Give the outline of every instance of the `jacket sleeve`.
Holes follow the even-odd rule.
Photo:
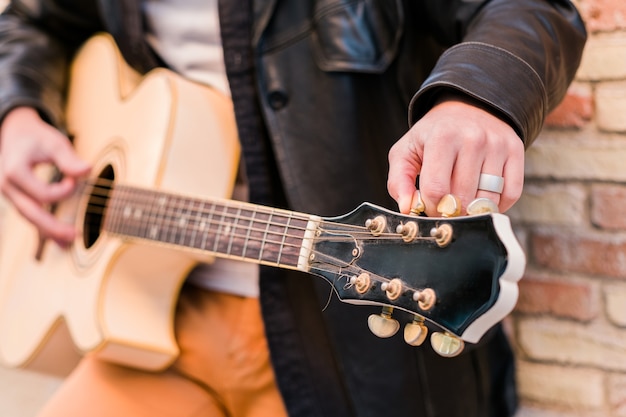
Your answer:
[[[0,16],[0,120],[12,109],[19,106],[29,106],[37,108],[44,119],[56,126],[63,126],[63,106],[67,75],[67,65],[76,48],[92,33],[98,29],[96,8],[89,1],[75,2],[57,2],[52,0],[28,1],[13,0]]]
[[[454,1],[437,1],[426,11],[429,15],[427,21],[433,24],[432,31],[440,42],[452,46],[443,53],[432,71],[412,100],[409,109],[409,121],[412,125],[427,112],[440,92],[451,89],[474,98],[512,125],[527,148],[540,132],[546,116],[562,99],[578,68],[586,38],[586,30],[578,12],[569,0],[493,0],[480,2]]]

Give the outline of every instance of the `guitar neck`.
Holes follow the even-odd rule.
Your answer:
[[[104,215],[104,230],[115,235],[163,243],[220,257],[234,258],[291,269],[307,270],[307,260],[314,232],[320,221],[319,217],[231,200],[191,198],[174,194],[120,185],[116,185],[108,194]]]

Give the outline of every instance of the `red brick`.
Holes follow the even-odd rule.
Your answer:
[[[607,32],[626,28],[626,2],[623,0],[586,0],[579,3],[579,9],[586,23],[587,29],[591,32]]]
[[[599,299],[597,287],[588,282],[575,282],[554,277],[545,279],[529,273],[520,281],[520,295],[516,310],[525,313],[537,313],[550,314],[558,317],[569,318],[581,321],[588,321],[596,317],[599,310]]]
[[[555,128],[581,128],[587,124],[593,117],[593,100],[591,95],[582,92],[570,91],[563,100],[548,116],[545,122],[546,127]]]
[[[626,186],[620,185],[595,184],[592,188],[591,195],[591,219],[593,224],[605,229],[616,230],[626,230],[626,216],[624,212],[624,207],[626,207]]]
[[[566,271],[622,278],[626,277],[626,241],[618,236],[597,234],[589,235],[577,235],[553,234],[549,232],[537,231],[532,233],[530,240],[531,261],[538,266],[558,271]]]

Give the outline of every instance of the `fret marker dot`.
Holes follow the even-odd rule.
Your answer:
[[[124,209],[123,213],[123,217],[125,218],[129,218],[131,216],[132,212],[132,207],[128,206],[127,205]]]

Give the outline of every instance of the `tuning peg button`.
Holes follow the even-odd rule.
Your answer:
[[[498,213],[499,211],[498,206],[491,199],[485,198],[479,198],[474,200],[468,205],[467,210],[467,215],[475,215],[491,213]]]
[[[428,334],[428,330],[424,323],[424,318],[419,316],[415,316],[412,322],[406,324],[404,330],[404,339],[406,343],[412,346],[418,346],[422,345]]]
[[[444,333],[436,332],[431,335],[431,345],[436,352],[440,355],[444,357],[454,357],[458,355],[462,352],[464,348],[464,344],[463,340],[447,332]]]
[[[441,199],[437,207],[437,211],[441,214],[442,217],[458,217],[461,213],[461,209],[462,205],[460,200],[458,197],[451,194],[447,194]]]
[[[391,307],[383,307],[381,314],[373,314],[368,317],[368,326],[371,332],[375,335],[381,338],[388,338],[396,334],[400,326],[399,322],[391,317],[392,309]]]

